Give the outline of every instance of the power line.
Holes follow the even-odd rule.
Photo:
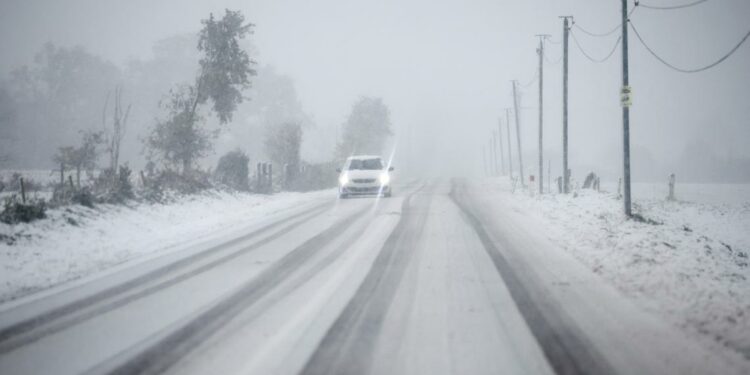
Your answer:
[[[591,32],[585,29],[578,25],[578,23],[574,21],[572,25],[584,33],[590,36],[595,37],[605,37],[611,35],[617,31],[622,27],[622,23],[620,23],[608,31],[603,33],[599,33]],[[637,6],[630,11],[628,15],[628,19],[630,18],[637,8]]]
[[[537,81],[538,77],[539,77],[538,72],[535,72],[535,74],[533,78],[527,83],[525,84],[521,84],[522,89],[523,88],[527,88],[529,87]]]
[[[668,67],[676,71],[684,73],[695,73],[707,70],[716,66],[724,61],[737,51],[742,44],[750,37],[750,31],[748,31],[736,46],[716,61],[706,66],[694,69],[686,69],[677,67],[656,54],[645,42],[640,34],[632,22],[630,22],[630,25],[638,39],[652,56],[653,56],[663,64]]]
[[[547,57],[546,53],[544,56],[544,60],[551,65],[555,65],[559,64],[562,60],[563,57],[561,53],[561,55],[558,59],[554,61],[547,58]]]
[[[636,1],[636,7],[641,6],[648,9],[657,10],[671,10],[682,9],[694,6],[709,1],[707,0],[698,0],[691,3],[684,4],[680,5],[668,6],[657,6],[645,4]]]
[[[619,24],[610,30],[604,33],[596,33],[588,31],[585,29],[581,27],[576,23],[573,24],[574,28],[575,27],[586,34],[587,34],[594,37],[605,37],[610,35],[620,29],[621,25],[622,24]]]
[[[618,37],[611,51],[602,59],[598,59],[594,58],[587,53],[582,47],[576,37],[574,32],[569,33],[572,37],[576,45],[579,50],[586,58],[595,63],[601,63],[605,62],[613,55],[616,50],[622,39],[622,36]]]
[[[563,56],[562,52],[559,58],[555,60],[551,60],[547,57],[546,50],[543,56],[545,61],[551,65],[556,65],[560,63],[562,60]]]

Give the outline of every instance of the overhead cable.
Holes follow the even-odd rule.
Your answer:
[[[575,27],[582,32],[590,36],[597,37],[605,37],[611,35],[617,31],[622,27],[622,22],[608,31],[603,33],[597,33],[589,31],[585,29],[578,25],[578,23],[574,21],[572,26]],[[628,15],[628,19],[630,18],[637,8],[637,6],[632,8]]]
[[[658,6],[646,4],[640,2],[636,2],[636,6],[641,6],[648,9],[657,10],[671,10],[682,9],[698,5],[706,2],[709,0],[698,0],[693,2],[685,4],[680,5],[668,6]]]
[[[579,50],[586,58],[595,63],[601,63],[605,62],[613,55],[621,41],[623,37],[619,36],[610,52],[602,59],[597,59],[593,57],[584,50],[572,31],[570,34],[575,44]]]
[[[633,23],[631,21],[630,25],[636,36],[650,54],[666,66],[676,71],[684,73],[695,73],[704,71],[714,67],[721,63],[727,59],[738,50],[741,45],[750,37],[750,31],[748,31],[740,41],[727,53],[711,64],[702,67],[691,69],[687,69],[678,67],[668,62],[657,54],[655,52],[644,40]]]

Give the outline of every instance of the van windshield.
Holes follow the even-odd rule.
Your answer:
[[[351,159],[347,170],[379,170],[383,168],[382,163],[380,159]]]

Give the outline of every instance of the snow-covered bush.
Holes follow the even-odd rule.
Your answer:
[[[219,184],[235,190],[246,191],[249,189],[249,157],[242,151],[238,149],[224,155],[219,159],[217,167],[214,173],[214,178]]]
[[[82,205],[86,207],[93,208],[95,199],[94,196],[89,188],[84,188],[74,191],[71,197],[71,202],[73,203]]]
[[[168,200],[168,197],[181,194],[195,194],[213,187],[210,181],[210,173],[193,169],[187,174],[181,174],[173,170],[167,169],[155,173],[144,181],[144,185],[139,195],[144,199],[151,202],[162,203]]]
[[[7,224],[27,223],[36,220],[46,218],[46,202],[42,199],[38,199],[30,200],[25,203],[19,201],[17,196],[13,195],[5,200],[3,210],[0,214],[0,221]]]
[[[126,165],[119,166],[119,173],[113,176],[113,170],[108,168],[102,171],[94,183],[94,192],[98,201],[109,203],[123,203],[128,200],[135,199],[135,194],[131,180],[132,170]]]

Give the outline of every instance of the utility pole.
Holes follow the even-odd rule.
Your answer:
[[[509,175],[511,179],[513,179],[512,156],[511,140],[510,133],[510,108],[505,108],[506,114],[506,125],[507,135],[508,157]]]
[[[545,34],[538,34],[535,36],[539,37],[539,46],[537,50],[539,57],[539,110],[538,148],[538,155],[539,171],[538,175],[539,181],[539,193],[544,194],[543,185],[544,178],[543,177],[543,76],[544,40],[551,35]]]
[[[494,169],[495,175],[499,175],[500,173],[500,169],[498,159],[498,155],[497,138],[497,134],[494,130],[493,132],[492,143],[493,155]]]
[[[492,137],[489,141],[489,157],[490,175],[495,177],[496,173],[496,164],[495,160],[496,160],[495,140],[494,133]]]
[[[487,150],[485,145],[483,148],[482,146],[482,152],[483,164],[485,176],[486,178],[489,174],[488,173],[487,154]]]
[[[506,174],[505,163],[505,157],[502,142],[502,125],[501,120],[502,119],[498,118],[498,131],[497,129],[498,139],[499,151],[501,159],[501,171],[504,176]]]
[[[562,16],[559,18],[563,18],[563,46],[564,50],[563,55],[563,176],[563,193],[569,193],[569,179],[570,177],[568,163],[568,61],[569,23],[569,19],[574,18],[571,16]]]
[[[622,71],[623,86],[621,90],[621,97],[623,112],[623,155],[624,193],[623,197],[625,214],[629,217],[632,217],[631,203],[630,154],[629,115],[630,97],[631,91],[629,85],[628,58],[628,11],[627,0],[622,0]]]
[[[517,144],[519,163],[519,176],[521,180],[521,186],[525,186],[523,170],[522,154],[521,139],[520,130],[519,109],[517,93],[517,80],[512,80],[513,88],[514,110],[516,126]]]

